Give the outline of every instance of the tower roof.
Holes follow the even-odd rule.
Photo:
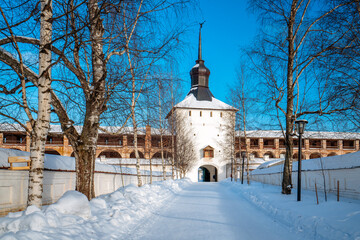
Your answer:
[[[200,24],[199,35],[198,55],[198,59],[196,61],[196,65],[192,68],[190,72],[191,80],[191,91],[187,94],[193,94],[196,98],[197,100],[202,101],[211,101],[211,100],[213,96],[210,90],[208,85],[209,81],[210,70],[205,66],[204,62],[206,62],[202,59],[201,34],[201,29],[204,22]]]

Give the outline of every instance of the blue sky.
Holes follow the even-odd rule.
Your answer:
[[[243,0],[228,0],[224,1],[212,0],[200,0],[200,5],[199,10],[191,22],[198,23],[206,21],[202,29],[202,57],[205,61],[205,65],[209,68],[211,72],[209,80],[210,89],[216,98],[226,102],[226,95],[228,91],[228,86],[232,84],[235,80],[235,75],[236,69],[239,64],[240,54],[240,48],[250,45],[254,38],[258,27],[256,17],[247,10],[247,1]],[[191,85],[189,72],[195,63],[197,56],[198,36],[199,24],[194,24],[188,35],[189,46],[186,47],[179,71],[181,76],[185,81],[184,87],[185,95],[189,90]]]

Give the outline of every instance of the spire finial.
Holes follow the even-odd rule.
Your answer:
[[[201,43],[201,31],[203,24],[207,21],[203,21],[205,22],[199,23],[200,27],[199,32],[199,40],[198,55],[198,60],[202,60],[202,56]]]

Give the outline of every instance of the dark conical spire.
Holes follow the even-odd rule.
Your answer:
[[[202,51],[201,36],[201,32],[202,26],[205,22],[201,23],[200,24],[199,35],[198,54],[198,58],[196,61],[196,65],[192,68],[190,72],[191,80],[191,90],[189,94],[191,93],[200,101],[204,100],[211,101],[213,96],[210,91],[208,86],[210,71],[209,69],[205,67],[204,62],[202,58]]]
[[[202,23],[200,23],[199,38],[198,54],[198,60],[202,60],[202,56],[201,41],[201,32],[202,26],[205,22],[205,21]]]

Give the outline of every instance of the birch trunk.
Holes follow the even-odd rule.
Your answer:
[[[175,128],[173,119],[173,115],[172,114],[169,120],[171,121],[170,128],[171,126],[171,149],[172,157],[171,161],[172,169],[172,178],[174,181],[175,177]],[[174,105],[174,101],[173,84],[173,79],[171,76],[171,85],[170,89],[171,93],[171,109],[173,109]]]
[[[132,118],[133,128],[134,134],[133,132],[134,140],[134,148],[136,160],[136,166],[138,183],[138,187],[141,187],[142,185],[141,173],[140,168],[140,159],[138,151],[137,134],[137,126],[135,112],[135,106],[136,102],[135,95],[136,91],[135,80],[135,76],[133,72],[132,73],[132,97],[131,108]]]
[[[152,184],[152,160],[150,157],[149,161],[150,173],[150,184]]]
[[[135,112],[133,112],[132,117],[133,122],[133,126],[134,134],[133,133],[134,139],[134,148],[136,160],[136,166],[138,182],[138,187],[141,187],[142,185],[141,173],[140,168],[140,159],[138,151],[137,134],[137,127],[135,115]]]
[[[288,49],[287,82],[287,97],[286,120],[286,132],[285,134],[286,152],[283,172],[282,189],[282,194],[291,194],[291,190],[292,184],[291,180],[292,168],[291,168],[293,148],[293,143],[291,135],[292,134],[293,126],[294,96],[293,77],[294,71],[295,47],[294,49],[295,39],[293,30],[295,22],[297,1],[293,1],[288,25],[288,34],[287,38],[288,42]]]
[[[89,0],[88,4],[91,47],[92,69],[92,78],[91,87],[84,89],[86,100],[86,110],[83,128],[79,139],[75,139],[72,143],[77,145],[74,146],[77,167],[76,170],[76,190],[86,195],[89,200],[95,197],[94,182],[95,159],[96,155],[96,147],[98,135],[98,131],[100,124],[100,116],[106,108],[104,104],[105,94],[106,68],[103,50],[103,41],[104,29],[97,0]]]
[[[37,120],[32,127],[31,134],[30,154],[31,166],[29,172],[28,196],[27,205],[34,205],[41,208],[42,204],[43,180],[44,157],[46,140],[50,123],[50,106],[51,98],[50,94],[51,82],[51,52],[52,30],[52,0],[41,0],[41,19],[39,55],[39,69],[38,92],[38,113]]]
[[[244,135],[245,147],[247,163],[246,164],[247,184],[249,185],[250,184],[249,167],[249,159],[250,161],[249,152],[249,148],[247,142],[247,136],[246,121],[246,117],[245,100],[245,95],[244,82],[242,78],[242,93],[241,91],[242,97],[242,101],[241,101],[243,113],[243,119]],[[240,151],[241,153],[241,149],[240,147]],[[240,141],[241,143],[241,138]]]
[[[161,113],[162,115],[161,93],[161,84],[162,83],[158,82],[158,87],[159,93],[158,91],[159,113],[159,121],[160,135],[160,139],[161,157],[162,162],[163,176],[163,180],[166,180],[166,170],[164,156],[163,139],[162,119]]]
[[[172,166],[172,178],[174,181],[175,177],[175,151],[174,144],[175,140],[174,142],[175,138],[174,140],[174,135],[172,132],[171,140],[171,144],[172,160],[171,164]]]

